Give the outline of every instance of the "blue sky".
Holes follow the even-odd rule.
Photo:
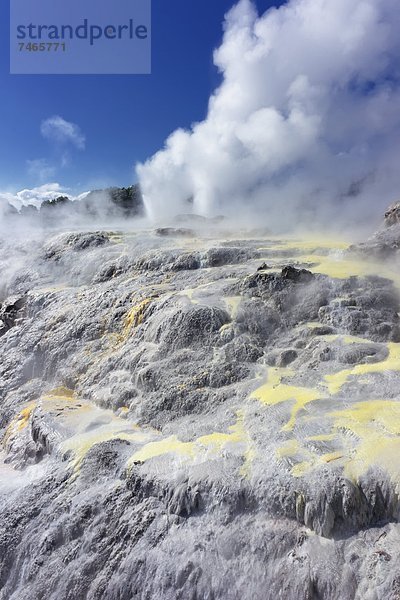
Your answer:
[[[9,75],[8,23],[9,17],[7,2],[1,4],[0,25],[0,191],[12,191],[33,187],[49,181],[57,181],[74,192],[111,185],[130,185],[134,179],[134,164],[145,159],[161,148],[168,135],[179,126],[188,127],[193,122],[204,118],[210,93],[219,83],[219,75],[212,61],[212,51],[221,41],[223,16],[234,3],[230,0],[153,0],[152,47],[152,74],[148,76],[41,76]],[[79,127],[77,134],[85,138],[84,144],[69,144],[68,152],[62,151],[41,132],[41,124],[56,114]],[[256,0],[260,13],[270,6],[282,3],[266,0]]]

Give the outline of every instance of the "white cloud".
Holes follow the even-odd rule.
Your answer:
[[[63,188],[59,183],[53,182],[55,183],[49,183],[30,189],[24,189],[15,193],[5,192],[0,192],[0,199],[11,204],[18,209],[25,205],[31,205],[39,207],[43,201],[53,199],[59,196],[68,196],[73,199],[66,188]]]
[[[60,144],[71,144],[81,150],[85,149],[85,137],[78,125],[67,121],[60,116],[56,115],[41,122],[41,135],[45,138]]]
[[[299,213],[307,221],[320,217],[326,220],[339,213],[359,219],[372,213],[378,214],[400,190],[400,171],[397,164],[400,151],[400,3],[393,0],[294,0],[259,17],[250,0],[242,0],[227,14],[223,43],[214,55],[214,61],[224,77],[222,83],[210,99],[207,120],[192,126],[190,131],[177,130],[166,142],[165,148],[136,168],[148,210],[152,217],[167,216],[187,208],[186,199],[194,197],[194,211],[205,214],[222,212],[243,213],[244,209],[261,219],[278,224],[283,220],[297,222]],[[360,193],[353,197],[358,185]]]

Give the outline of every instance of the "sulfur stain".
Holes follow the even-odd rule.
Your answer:
[[[145,312],[147,308],[150,304],[154,298],[146,298],[131,308],[125,318],[124,327],[124,333],[129,336],[131,329],[137,327],[143,323]]]
[[[400,451],[400,402],[395,400],[371,400],[358,403],[343,410],[333,411],[326,416],[331,420],[330,433],[309,437],[306,441],[332,442],[336,445],[330,452],[319,454],[304,446],[304,442],[296,439],[288,440],[282,447],[278,448],[276,454],[278,459],[288,459],[290,464],[294,464],[291,468],[291,474],[295,477],[302,477],[317,467],[330,464],[342,468],[344,476],[356,483],[372,467],[378,467],[387,472],[394,482],[400,482],[400,465],[398,458]]]
[[[301,446],[300,442],[296,441],[296,445],[292,447],[288,445],[282,447],[277,450],[277,457],[290,459],[291,463],[295,463],[290,470],[291,474],[295,477],[302,477],[309,473],[318,466],[334,463],[337,465],[344,466],[346,459],[346,451],[340,450],[318,455],[317,453],[313,453]]]
[[[321,339],[328,342],[340,341],[346,345],[359,344],[365,344],[369,343],[374,344],[374,342],[365,338],[344,334],[338,333],[340,334],[320,334],[314,339]],[[310,330],[311,330],[323,327],[323,324],[320,322],[309,322],[302,324],[297,327],[305,327]]]
[[[244,460],[240,472],[241,476],[248,476],[250,472],[251,464],[254,457],[254,453],[248,433],[245,428],[244,423],[244,412],[239,410],[236,414],[237,418],[236,423],[228,428],[228,432],[215,432],[211,434],[200,437],[191,442],[183,442],[174,435],[162,440],[148,443],[135,453],[128,462],[128,467],[137,462],[145,462],[150,459],[165,455],[172,454],[184,461],[195,462],[208,460],[212,456],[219,456],[225,451],[239,447]]]
[[[283,377],[294,375],[293,371],[283,368],[268,368],[267,382],[252,393],[251,398],[255,398],[265,405],[271,406],[290,401],[294,402],[291,412],[289,420],[282,429],[282,431],[292,431],[296,421],[297,414],[308,404],[324,397],[324,392],[316,388],[310,388],[291,385],[282,383]]]
[[[330,414],[334,419],[334,428],[338,431],[345,432],[355,439],[355,445],[347,455],[344,472],[346,476],[357,481],[372,465],[381,467],[395,480],[400,481],[400,464],[398,458],[400,451],[400,402],[389,400],[373,400],[371,401],[361,402],[350,408],[340,411],[336,411]]]
[[[63,455],[70,455],[69,462],[76,477],[79,473],[82,462],[88,453],[96,444],[117,439],[129,441],[139,447],[129,460],[127,466],[131,466],[135,461],[144,462],[155,457],[171,454],[189,462],[206,461],[212,456],[219,456],[227,450],[231,450],[244,457],[240,475],[248,476],[253,455],[249,436],[245,428],[243,411],[237,411],[235,424],[229,427],[227,432],[216,432],[198,438],[191,442],[183,442],[176,436],[160,439],[161,433],[150,428],[142,429],[109,411],[97,407],[92,404],[78,399],[73,390],[63,387],[58,387],[43,395],[39,402],[42,411],[57,421],[62,428],[61,432],[69,432],[67,437],[60,442],[59,448]],[[30,416],[37,404],[32,404],[25,408],[10,424],[3,441],[5,442],[27,426]]]
[[[302,251],[306,253],[314,252],[317,253],[319,249],[326,250],[327,252],[332,251],[346,250],[349,246],[349,243],[343,240],[331,239],[321,239],[317,237],[312,237],[305,240],[292,238],[284,239],[280,238],[272,241],[268,246],[258,248],[259,251],[267,250]]]
[[[297,262],[311,265],[307,268],[314,273],[320,273],[335,279],[346,279],[353,276],[364,277],[377,275],[392,280],[398,289],[400,289],[400,277],[398,273],[386,265],[369,257],[368,260],[359,259],[345,252],[349,246],[346,241],[310,239],[305,241],[292,239],[280,240],[275,243],[263,248],[259,248],[260,251],[278,251],[282,250],[286,252],[291,250],[296,251],[293,256]],[[271,263],[271,258],[267,254],[265,258]],[[283,258],[279,258],[280,263]]]
[[[296,477],[302,476],[311,470],[315,465],[318,459],[317,455],[311,452],[301,444],[298,439],[293,438],[286,441],[282,446],[277,448],[276,453],[277,460],[283,460],[293,466],[291,468],[291,474]]]
[[[31,415],[36,406],[36,403],[31,403],[23,409],[14,417],[8,426],[3,437],[2,444],[5,445],[19,433],[25,429],[28,425]]]
[[[276,449],[276,454],[278,458],[285,458],[294,456],[299,453],[301,447],[297,439],[294,438],[287,441],[284,445]]]
[[[291,473],[294,477],[299,478],[305,476],[312,469],[313,465],[312,463],[305,461],[304,462],[300,462],[293,466],[292,470],[291,468]]]
[[[125,430],[122,429],[122,423],[116,423],[101,427],[91,432],[80,432],[62,443],[62,449],[64,453],[71,451],[73,452],[73,458],[71,464],[75,471],[79,471],[82,462],[91,448],[100,443],[118,439],[139,444],[148,442],[150,435],[133,426],[129,426],[125,425]]]
[[[377,363],[369,363],[357,365],[350,369],[346,369],[333,374],[326,375],[325,379],[328,389],[331,394],[337,394],[348,380],[353,376],[363,376],[376,373],[385,373],[391,371],[400,371],[400,344],[396,343],[388,343],[388,349],[389,353],[386,359]]]
[[[58,400],[56,399],[67,401],[72,401],[75,399],[75,395],[74,391],[66,387],[62,386],[54,389],[48,392],[42,396],[43,401],[50,400]]]
[[[124,419],[119,417],[109,410],[102,409],[88,402],[82,401],[77,398],[73,390],[63,387],[59,387],[42,396],[40,403],[42,410],[53,417],[61,425],[71,434],[60,443],[60,449],[63,454],[71,452],[72,456],[70,463],[76,473],[78,473],[83,460],[91,448],[97,444],[111,440],[120,439],[139,444],[143,444],[154,438],[159,433],[154,430],[142,430],[137,426],[129,423]]]
[[[237,419],[235,424],[228,428],[229,433],[216,432],[209,435],[199,437],[195,442],[195,447],[199,446],[207,450],[207,453],[220,454],[234,445],[243,445],[244,449],[243,457],[244,462],[240,470],[241,476],[249,476],[251,469],[251,464],[254,457],[254,452],[249,435],[244,425],[245,415],[243,410],[239,410],[236,414]]]
[[[354,258],[342,251],[335,251],[326,255],[306,254],[295,257],[302,262],[311,264],[309,270],[314,273],[318,273],[326,275],[334,279],[346,279],[354,276],[359,277],[379,276],[392,280],[396,287],[400,290],[400,278],[397,272],[380,262],[369,259],[365,260]]]
[[[172,453],[184,458],[194,458],[193,442],[182,442],[174,435],[162,440],[148,443],[133,455],[129,462],[131,463],[138,462],[144,462],[152,458]]]
[[[311,330],[314,329],[321,327],[323,325],[319,322],[314,322],[308,322],[303,325],[304,324],[299,325],[302,327],[304,326],[307,328]]]
[[[288,463],[293,477],[302,477],[318,466],[329,465],[342,468],[345,476],[356,481],[373,466],[381,467],[396,481],[400,482],[400,463],[396,460],[400,452],[400,402],[389,400],[370,400],[357,403],[348,408],[322,415],[321,425],[326,427],[326,432],[303,439],[288,439],[276,452],[277,459]],[[350,378],[359,377],[357,383],[369,383],[371,374],[400,372],[400,344],[389,343],[387,358],[377,363],[362,364],[325,376],[316,388],[303,388],[284,382],[295,374],[288,369],[269,369],[267,382],[253,393],[252,397],[269,406],[292,401],[292,408],[289,420],[283,428],[283,432],[293,430],[299,411],[309,403],[338,393]],[[272,258],[272,263],[283,260],[279,256],[279,251],[296,250],[294,257],[297,262],[312,265],[308,268],[313,272],[327,275],[332,278],[343,279],[354,276],[365,277],[378,275],[393,281],[394,285],[400,290],[400,276],[388,266],[372,260],[364,261],[345,253],[348,244],[329,241],[312,240],[300,243],[296,240],[284,240],[263,249],[278,251],[278,255]],[[369,343],[368,339],[340,334],[320,336],[327,342],[339,341],[346,345]],[[312,322],[305,324],[310,329],[320,327],[321,323]],[[321,452],[321,448],[314,445],[319,442],[329,451]]]
[[[325,454],[321,456],[321,460],[326,463],[330,463],[339,460],[345,456],[342,452],[338,451],[339,452],[334,452]]]

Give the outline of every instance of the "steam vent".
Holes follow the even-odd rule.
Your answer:
[[[0,521],[0,600],[250,599],[398,599],[400,595],[400,501],[400,280],[397,267],[400,236],[397,208],[390,209],[384,227],[365,243],[351,246],[343,240],[276,238],[261,231],[230,233],[225,221],[181,216],[178,226],[149,230],[46,233],[29,241],[3,241],[0,250],[0,383],[1,408]]]

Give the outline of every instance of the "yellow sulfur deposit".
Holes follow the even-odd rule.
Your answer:
[[[20,432],[24,430],[27,426],[31,415],[36,406],[36,403],[32,403],[27,406],[19,413],[16,415],[7,428],[4,435],[2,442],[3,445],[7,445],[8,442]]]
[[[153,298],[147,298],[142,301],[133,307],[131,309],[128,313],[125,319],[125,326],[124,330],[129,334],[130,330],[135,327],[139,326],[143,322],[144,316],[145,311],[151,302],[152,302]]]
[[[293,375],[293,372],[288,369],[268,368],[267,383],[256,390],[252,393],[251,398],[257,399],[264,404],[270,406],[293,400],[294,404],[292,409],[290,418],[282,430],[287,431],[293,430],[298,412],[311,402],[320,399],[324,397],[324,392],[316,388],[309,388],[289,385],[282,383],[283,377]]]
[[[147,444],[133,455],[129,462],[130,464],[137,461],[139,462],[143,462],[152,458],[167,454],[172,453],[184,458],[194,458],[193,443],[191,442],[182,442],[174,435],[162,440],[154,442],[151,442]]]
[[[359,402],[348,408],[332,412],[327,415],[331,422],[327,421],[330,433],[322,434],[308,438],[303,442],[296,439],[289,440],[277,450],[277,459],[289,459],[292,464],[291,472],[294,477],[302,477],[318,466],[332,463],[342,467],[345,476],[355,482],[372,467],[379,467],[385,470],[394,481],[400,481],[400,465],[398,461],[400,450],[400,402],[395,400],[371,400],[364,402]],[[319,454],[306,446],[308,441],[334,443],[335,449],[329,452]]]
[[[371,465],[381,466],[395,480],[400,481],[400,464],[398,460],[400,449],[400,402],[387,400],[374,400],[359,403],[348,409],[334,412],[330,415],[334,418],[334,426],[337,431],[344,431],[356,436],[357,442],[355,446],[347,455],[347,459],[345,463],[345,475],[351,479],[356,480],[367,471]]]
[[[389,267],[377,261],[371,259],[363,260],[345,253],[349,246],[347,242],[334,240],[325,240],[313,239],[305,241],[290,239],[288,240],[276,240],[276,244],[272,243],[268,247],[259,248],[260,251],[287,251],[289,250],[300,251],[294,255],[292,260],[302,263],[310,264],[309,270],[315,273],[320,273],[333,278],[341,279],[348,278],[352,276],[364,277],[378,275],[390,279],[394,282],[396,286],[400,289],[400,278],[397,272],[393,270]],[[271,257],[266,254],[265,258],[272,266],[275,261],[282,263],[282,257]]]
[[[272,239],[270,245],[258,248],[259,251],[274,250],[292,250],[296,251],[299,250],[304,252],[304,254],[312,252],[321,249],[329,251],[346,250],[349,246],[348,242],[343,240],[331,239],[321,239],[317,237],[311,237],[306,240],[291,238],[284,239],[280,238]]]
[[[249,436],[244,426],[244,415],[243,411],[237,411],[237,422],[228,428],[229,433],[217,432],[208,435],[202,436],[191,442],[182,442],[175,435],[162,440],[148,443],[135,453],[129,461],[128,467],[137,461],[144,462],[152,458],[169,454],[172,454],[184,461],[204,461],[212,455],[219,455],[230,447],[233,451],[236,446],[245,446],[239,450],[244,459],[244,463],[241,469],[241,476],[248,476],[251,462],[253,458],[253,451],[251,445]]]
[[[215,432],[211,434],[197,438],[195,444],[199,445],[208,449],[209,451],[217,453],[222,451],[226,445],[246,441],[246,433],[243,426],[244,415],[242,411],[237,412],[237,422],[228,428],[230,433]]]
[[[110,420],[110,422],[105,422],[94,429],[87,431],[83,430],[78,432],[73,436],[62,443],[62,448],[63,452],[73,451],[73,457],[72,464],[75,469],[79,469],[81,463],[91,448],[100,443],[116,439],[126,440],[135,443],[145,443],[154,436],[148,432],[141,431],[139,427],[122,422],[115,418]],[[123,429],[123,423],[126,425]]]
[[[59,443],[62,453],[73,452],[72,465],[75,470],[79,470],[80,465],[89,450],[96,444],[115,439],[121,439],[137,443],[146,443],[159,433],[152,430],[142,430],[138,427],[117,416],[110,410],[101,409],[89,402],[79,400],[73,391],[63,387],[59,387],[44,395],[39,402],[42,411],[50,416],[72,433]]]
[[[62,386],[52,390],[45,394],[42,398],[44,401],[49,400],[60,400],[69,401],[74,400],[74,391],[68,388]]]

